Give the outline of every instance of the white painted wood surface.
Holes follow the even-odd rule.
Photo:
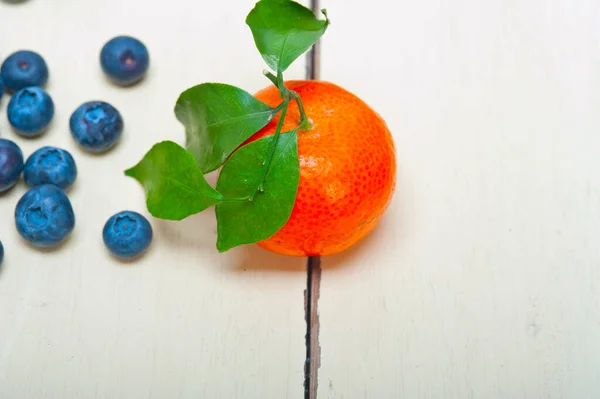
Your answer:
[[[53,126],[45,136],[36,140],[23,140],[10,130],[5,113],[8,97],[1,99],[0,136],[18,141],[26,156],[42,145],[58,145],[72,152],[79,166],[79,179],[70,194],[78,220],[75,233],[61,249],[49,252],[36,251],[21,240],[14,227],[13,208],[25,190],[24,183],[0,199],[0,237],[6,248],[6,259],[0,270],[0,395],[1,399],[174,398],[302,398],[303,394],[305,259],[277,257],[253,246],[219,255],[215,249],[216,228],[212,211],[178,224],[152,220],[155,236],[151,251],[137,263],[125,264],[113,260],[102,245],[101,230],[108,216],[123,209],[144,210],[142,189],[135,181],[123,176],[122,171],[137,162],[153,143],[166,138],[183,142],[183,130],[172,112],[178,94],[190,86],[207,81],[227,82],[254,91],[269,84],[261,74],[263,64],[243,20],[255,2],[248,0],[201,2],[190,0],[159,2],[139,0],[32,0],[15,6],[0,1],[0,59],[23,47],[38,51],[48,60],[51,76],[48,88],[58,108]],[[109,154],[92,157],[76,147],[68,131],[68,117],[81,102],[94,99],[109,101],[123,113],[126,126],[122,143]],[[146,43],[151,53],[151,67],[148,78],[137,87],[122,89],[109,84],[101,73],[98,57],[101,46],[116,34],[134,34]],[[301,59],[287,75],[291,78],[304,78],[304,65]]]
[[[396,140],[399,171],[396,196],[380,227],[361,245],[339,256],[324,259],[320,307],[322,353],[318,398],[501,399],[596,399],[600,391],[600,167],[600,2],[589,0],[513,0],[399,1],[321,0],[333,21],[322,45],[322,79],[338,83],[365,99],[387,120]]]

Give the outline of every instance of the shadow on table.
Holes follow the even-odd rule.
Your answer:
[[[276,254],[263,249],[256,245],[246,245],[236,250],[232,255],[236,259],[231,259],[229,269],[233,271],[237,271],[242,272],[252,270],[279,272],[283,272],[306,273],[307,258],[301,257],[293,257]]]
[[[306,272],[308,257],[293,257],[276,254],[263,249],[256,245],[244,245],[228,251],[222,254],[218,254],[216,248],[216,222],[213,210],[202,212],[177,222],[153,219],[152,224],[161,237],[156,239],[165,240],[171,246],[186,251],[210,251],[212,258],[214,254],[217,263],[231,271],[240,271],[257,270],[279,272]],[[321,264],[322,269],[336,269],[350,267],[377,267],[373,264],[373,259],[379,259],[373,252],[383,252],[392,251],[404,241],[403,237],[405,233],[402,222],[405,218],[401,198],[395,198],[377,227],[361,241],[349,249],[337,255],[322,257]]]
[[[179,248],[183,250],[187,250],[215,248],[216,230],[214,211],[210,210],[189,217],[180,221],[171,221],[154,218],[151,221],[152,226],[159,234],[161,240],[165,240],[170,246]]]
[[[290,257],[272,253],[255,245],[245,245],[234,248],[222,254],[218,253],[216,247],[216,225],[214,212],[210,211],[197,214],[178,222],[155,219],[151,220],[157,234],[156,238],[166,241],[169,246],[190,252],[205,251],[210,253],[210,257],[214,259],[219,266],[234,272],[241,272],[253,270],[280,272],[305,272],[307,258]]]
[[[28,2],[31,0],[0,0],[1,3],[14,4],[16,5]]]

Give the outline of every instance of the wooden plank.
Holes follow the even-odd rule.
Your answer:
[[[599,288],[600,182],[598,152],[600,148],[600,64],[598,18],[600,10],[599,2],[560,0],[546,1],[490,0],[392,2],[381,0],[322,0],[322,6],[328,9],[332,24],[322,43],[321,79],[336,82],[363,98],[386,118],[397,144],[398,180],[396,196],[379,228],[357,247],[343,254],[322,259],[323,271],[320,306],[321,362],[318,398],[594,398],[600,389],[600,292]]]
[[[321,256],[311,256],[308,261],[307,270],[306,316],[307,326],[307,363],[305,369],[305,398],[310,399],[316,399],[318,392],[318,386],[319,376],[318,372],[320,367],[321,349],[319,338],[320,322],[318,306],[320,297],[320,290],[322,269],[320,264],[321,260]]]
[[[318,392],[318,371],[320,367],[319,318],[318,304],[320,296],[321,270],[320,256],[312,256],[308,258],[307,267],[307,287],[305,293],[305,317],[307,325],[306,332],[306,346],[305,385],[305,399],[316,399]],[[307,70],[306,79],[311,80],[320,80],[320,41],[317,41],[313,46],[307,56]],[[319,14],[320,8],[320,0],[311,0],[310,7],[315,13]]]
[[[172,112],[179,92],[203,81],[220,81],[238,85],[252,92],[269,84],[260,74],[264,66],[243,19],[255,2],[243,0],[221,2],[117,0],[31,1],[16,6],[0,1],[0,59],[19,48],[31,48],[45,55],[52,77],[48,88],[58,108],[52,129],[39,140],[22,140],[10,130],[5,114],[8,97],[1,99],[0,136],[18,141],[27,155],[42,145],[59,145],[73,152],[81,175],[70,194],[77,216],[77,230],[64,247],[47,253],[29,248],[17,235],[12,217],[17,199],[26,191],[23,184],[0,199],[0,237],[7,251],[0,275],[0,398],[130,398],[303,398],[303,364],[305,358],[303,304],[306,259],[275,256],[252,246],[219,255],[214,246],[216,236],[214,214],[210,211],[180,223],[152,220],[155,238],[151,251],[137,263],[124,264],[111,259],[101,241],[101,229],[108,216],[123,209],[143,210],[143,192],[136,182],[123,176],[122,171],[140,159],[153,143],[162,139],[183,140],[183,130]],[[102,156],[87,155],[76,147],[68,131],[68,117],[79,104],[90,99],[108,100],[123,112],[126,128],[122,143],[110,153]],[[148,46],[152,57],[149,77],[137,87],[124,89],[113,86],[103,78],[97,58],[101,47],[112,36],[124,33],[140,37]],[[305,68],[301,60],[287,73],[289,78],[304,78]]]

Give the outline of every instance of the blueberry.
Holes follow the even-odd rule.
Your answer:
[[[0,265],[2,264],[4,256],[4,250],[1,240],[0,242]]]
[[[5,86],[12,91],[16,91],[29,86],[44,86],[47,82],[49,74],[47,66],[43,58],[37,53],[30,51],[22,50],[11,54],[3,63],[0,69],[0,74],[4,81]]]
[[[18,133],[23,136],[30,137],[38,136],[44,132],[52,120],[54,115],[54,104],[51,97],[45,91],[39,87],[28,87],[20,90],[12,96],[7,108],[8,118],[10,123]]]
[[[82,104],[73,114],[70,119],[70,128],[73,138],[85,149],[92,152],[103,152],[113,147],[117,143],[121,136],[123,129],[123,120],[118,110],[111,105],[107,103],[99,101],[93,101]]]
[[[100,60],[101,66],[105,74],[115,83],[121,85],[130,85],[135,83],[142,79],[148,70],[149,64],[149,55],[147,49],[143,43],[133,37],[125,36],[118,36],[106,43],[102,49],[100,55]]]
[[[55,185],[46,184],[34,187],[24,194],[17,204],[15,212],[16,227],[21,236],[34,245],[40,247],[53,247],[58,245],[70,235],[74,228],[75,222],[75,218],[71,204],[64,191]]]
[[[6,191],[15,185],[23,169],[23,155],[21,149],[12,141],[4,139],[0,139],[0,193]]]
[[[127,259],[135,257],[143,253],[148,247],[152,240],[152,228],[148,220],[140,214],[132,211],[122,211],[109,218],[103,229],[103,239],[105,244],[112,254],[121,259]]]
[[[4,89],[5,91],[3,80],[1,76],[0,77],[0,99],[1,99],[4,93]]]
[[[24,167],[24,179],[26,184],[30,186],[35,186],[45,184],[53,184],[65,190],[69,188],[75,180],[77,175],[77,170],[75,162],[72,156],[68,151],[54,147],[47,146],[39,149],[32,154],[27,160]]]

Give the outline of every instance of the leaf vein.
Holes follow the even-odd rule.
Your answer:
[[[211,124],[207,124],[206,128],[212,128],[243,121],[250,119],[259,117],[268,114],[272,114],[274,110],[275,109],[268,109],[270,110],[249,114],[248,114],[217,122]]]
[[[201,190],[202,189],[192,187],[187,185],[183,183],[179,180],[168,175],[160,174],[160,172],[152,171],[152,176],[155,177],[161,178],[172,183],[177,186],[193,194],[197,194],[202,196],[219,200],[221,197],[214,195],[209,195]]]

